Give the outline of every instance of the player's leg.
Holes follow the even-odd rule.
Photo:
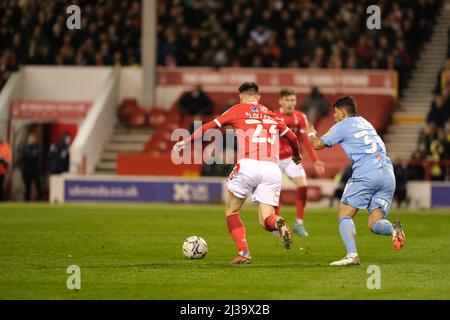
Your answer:
[[[291,158],[287,158],[285,159],[281,159],[278,164],[279,168],[282,173],[287,174],[286,172],[286,168],[287,168],[289,164],[292,160]],[[281,203],[280,202],[276,208],[275,206],[275,214],[278,216],[280,216]]]
[[[385,217],[382,212],[382,208],[377,208],[373,210],[372,210],[369,215],[368,226],[371,231],[375,234],[384,235],[392,235],[392,223],[388,220]]]
[[[301,236],[309,236],[304,226],[304,218],[306,202],[307,196],[308,184],[305,171],[302,165],[297,165],[289,158],[289,163],[285,169],[286,174],[294,184],[296,188],[297,193],[295,202],[296,208],[296,216],[294,228],[294,232]]]
[[[374,194],[370,202],[368,209],[370,214],[369,215],[368,228],[375,234],[392,236],[393,247],[399,251],[403,246],[405,242],[405,237],[402,224],[399,220],[392,223],[386,218],[390,210],[392,203],[395,190],[395,177],[392,169],[385,167],[385,168],[378,170],[378,177],[377,182],[379,186],[377,190]]]
[[[282,173],[286,174],[285,170],[289,164],[290,161],[292,161],[291,158],[286,158],[288,159],[281,159],[278,164],[279,168]],[[278,216],[281,216],[281,211],[280,213],[281,208],[281,204],[279,201],[278,206],[275,207],[275,211],[274,214]],[[277,238],[281,236],[281,232],[278,230],[274,230],[272,233],[274,237],[278,237]],[[280,196],[281,194],[281,189],[280,191]]]
[[[350,178],[346,186],[341,201],[338,217],[340,234],[346,248],[347,254],[343,259],[330,264],[336,266],[359,265],[360,261],[357,251],[356,240],[356,230],[353,218],[359,209],[363,209],[367,208],[373,193],[370,180],[363,178],[358,179]]]
[[[382,208],[378,208],[370,212],[368,225],[370,230],[375,234],[383,235],[392,236],[392,242],[395,249],[400,250],[404,246],[406,237],[404,233],[402,223],[399,221],[395,221],[392,223],[384,216]]]
[[[291,179],[295,185],[297,190],[297,194],[295,202],[296,206],[296,218],[294,228],[294,230],[298,235],[307,237],[309,235],[305,228],[304,223],[304,218],[305,210],[307,195],[308,185],[306,176],[302,177],[298,176],[300,177],[295,177],[291,178]]]
[[[279,230],[283,246],[288,249],[292,246],[292,236],[284,218],[280,217],[275,214],[275,208],[278,206],[281,189],[281,172],[279,168],[275,163],[269,162],[262,162],[260,165],[260,169],[262,173],[261,179],[253,193],[253,200],[259,204],[259,220],[262,227],[268,231]]]
[[[241,264],[250,263],[251,259],[248,244],[246,238],[246,231],[245,226],[240,217],[239,211],[246,199],[253,189],[252,168],[250,162],[243,158],[235,167],[228,179],[227,184],[228,191],[225,201],[225,211],[228,229],[231,236],[236,245],[238,252],[238,256],[230,263],[235,264]]]
[[[241,264],[250,263],[251,258],[247,241],[246,236],[246,231],[245,226],[239,215],[239,211],[246,199],[237,197],[230,192],[228,192],[225,202],[225,210],[227,225],[230,234],[237,247],[238,255],[231,263],[236,264]]]
[[[285,220],[281,217],[275,214],[275,207],[272,205],[259,202],[259,223],[265,230],[270,231],[278,232],[282,240],[282,243],[285,248],[290,249],[292,245],[292,236]]]
[[[346,248],[347,255],[343,259],[333,262],[329,265],[337,266],[358,265],[360,262],[359,257],[357,252],[356,239],[356,230],[353,218],[357,214],[358,209],[352,206],[347,204],[341,203],[339,213],[338,212],[339,230],[340,234]]]

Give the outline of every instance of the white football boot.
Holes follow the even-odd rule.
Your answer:
[[[330,266],[345,266],[356,265],[360,265],[360,261],[359,257],[357,253],[349,253],[351,254],[347,254],[347,256],[340,260],[330,263]]]

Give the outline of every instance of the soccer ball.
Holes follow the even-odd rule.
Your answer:
[[[187,258],[192,259],[201,259],[205,256],[208,251],[208,247],[206,241],[202,238],[198,236],[191,236],[186,239],[183,244],[182,249],[183,253]]]

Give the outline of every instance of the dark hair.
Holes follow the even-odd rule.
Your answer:
[[[296,94],[294,90],[290,88],[283,88],[279,93],[280,98],[282,98],[288,96],[294,95]]]
[[[253,82],[244,82],[239,88],[239,93],[243,93],[251,95],[255,95],[259,93],[259,88],[257,84]]]
[[[357,112],[357,107],[355,99],[351,96],[345,96],[336,100],[334,104],[334,107],[340,109],[345,109],[349,116],[350,115],[355,115]]]

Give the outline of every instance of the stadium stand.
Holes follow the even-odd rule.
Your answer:
[[[445,180],[450,174],[450,78],[447,73],[450,72],[450,47],[447,49],[447,56],[444,65],[439,70],[436,79],[435,87],[433,91],[434,97],[430,104],[426,118],[426,124],[420,132],[417,143],[417,147],[412,154],[409,169],[410,178],[415,179],[420,179]],[[450,46],[450,27],[447,33],[447,43]]]
[[[256,0],[218,1],[186,1],[168,0],[158,2],[158,44],[157,61],[160,66],[254,67],[360,69],[384,69],[397,71],[399,75],[399,89],[405,89],[424,42],[430,39],[437,14],[442,4],[441,0],[414,1],[398,0],[381,3],[382,21],[382,31],[374,32],[365,28],[366,9],[370,2],[334,1],[329,0],[297,2]],[[10,73],[24,64],[84,65],[137,65],[140,60],[141,4],[139,0],[90,2],[86,0],[77,1],[83,8],[83,32],[60,32],[65,26],[64,8],[71,3],[67,0],[56,1],[13,0],[0,2],[0,34],[0,87],[4,84]],[[130,126],[142,127],[151,126],[154,133],[145,145],[144,152],[158,154],[167,152],[171,146],[167,138],[173,128],[180,127],[178,111],[174,106],[168,111],[155,107],[147,112],[132,100],[125,100],[121,105],[118,117]],[[374,122],[378,130],[383,131],[390,121],[389,113],[393,110],[395,101],[379,101],[380,108],[365,108],[365,96],[357,97],[361,107],[360,112]],[[218,92],[207,92],[213,98],[215,115],[220,113],[231,96]],[[342,152],[328,154],[324,152],[324,160],[340,155],[335,168],[330,171],[330,176],[345,165]],[[316,124],[322,134],[333,122],[329,115]],[[276,94],[266,94],[264,104],[275,106]],[[187,117],[181,126],[187,128],[191,120]],[[329,104],[336,98],[331,94],[326,94]],[[300,102],[304,99],[305,95],[299,95]],[[211,118],[204,117],[203,122]]]
[[[113,65],[136,65],[140,63],[141,5],[141,1],[137,0],[92,2],[87,0],[80,0],[76,3],[83,7],[82,32],[68,31],[66,27],[66,21],[65,8],[73,3],[69,0],[54,1],[18,0],[0,1],[0,89],[12,71],[16,70],[22,65],[90,65],[94,66]]]
[[[168,66],[209,66],[213,67],[234,66],[251,67],[330,68],[392,69],[399,71],[400,88],[404,88],[423,43],[430,38],[436,14],[442,4],[440,0],[417,1],[390,1],[381,3],[382,21],[382,29],[375,33],[365,28],[366,8],[373,3],[369,1],[309,1],[299,2],[289,1],[240,0],[232,2],[220,1],[163,1],[158,8],[158,39],[161,44],[158,49],[158,64]]]
[[[360,31],[365,20],[365,10],[371,1],[309,1],[303,2],[238,0],[233,2],[221,1],[158,1],[158,64],[173,66],[223,66],[345,68],[394,69],[400,73],[400,87],[404,87],[423,42],[430,38],[433,23],[442,1],[437,0],[419,1],[390,1],[382,4],[383,20],[382,32],[373,33]],[[25,64],[88,65],[127,65],[140,64],[140,0],[90,2],[85,0],[77,1],[83,8],[83,33],[61,32],[65,26],[64,8],[72,3],[68,0],[56,1],[25,1],[14,0],[1,2],[0,82],[4,83],[10,72]]]

